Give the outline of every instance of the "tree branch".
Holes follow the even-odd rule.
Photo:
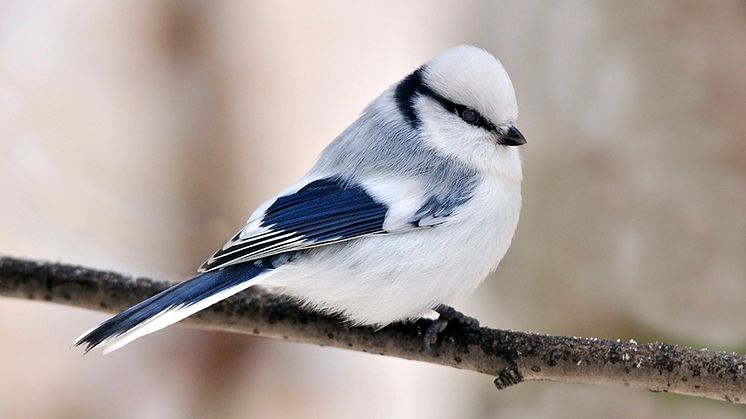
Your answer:
[[[473,329],[459,325],[448,325],[436,347],[440,356],[434,357],[423,352],[422,335],[432,321],[423,319],[411,324],[396,324],[377,331],[370,328],[344,326],[334,317],[305,311],[297,304],[285,298],[252,288],[185,320],[190,324],[205,328],[281,338],[288,340],[355,350],[471,370],[497,377],[494,384],[500,389],[526,381],[542,380],[577,383],[621,385],[650,390],[691,395],[746,404],[746,356],[701,350],[659,343],[644,344],[596,339],[550,336],[485,328]],[[109,312],[118,312],[172,285],[168,282],[69,265],[33,261],[0,256],[0,296],[46,301]]]

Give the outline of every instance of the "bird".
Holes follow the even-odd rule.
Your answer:
[[[438,335],[453,319],[472,325],[479,324],[448,305],[470,293],[495,269],[508,250],[517,227],[521,205],[522,165],[518,147],[527,142],[517,127],[518,107],[513,85],[501,62],[487,51],[467,44],[449,48],[389,87],[366,107],[360,116],[324,149],[315,164],[300,180],[259,206],[240,230],[199,267],[197,275],[175,285],[110,318],[77,339],[74,344],[88,351],[100,346],[105,354],[179,321],[256,284],[299,301],[308,309],[338,316],[348,325],[381,328],[396,322],[411,322],[435,312],[439,315],[424,335],[424,349],[431,354]]]

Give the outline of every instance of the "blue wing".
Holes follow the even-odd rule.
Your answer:
[[[283,253],[334,243],[368,235],[385,233],[383,226],[388,208],[382,203],[378,202],[359,185],[333,177],[315,180],[309,183],[295,193],[279,197],[266,209],[258,225],[244,229],[201,266],[200,272],[210,271],[227,266]]]
[[[442,197],[430,196],[416,212],[410,224],[414,227],[434,227],[444,223],[458,210],[460,206],[467,202],[471,197],[471,195],[455,195],[450,197]]]

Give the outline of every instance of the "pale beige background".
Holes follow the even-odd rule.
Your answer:
[[[746,3],[740,0],[631,2],[536,1],[216,2],[183,1],[47,2],[5,0],[0,8],[0,253],[64,261],[172,279],[185,278],[242,223],[254,206],[304,173],[320,151],[380,91],[443,49],[463,42],[479,45],[500,57],[514,81],[521,109],[520,127],[530,141],[525,148],[525,205],[515,243],[497,273],[460,307],[490,326],[562,334],[669,342],[746,353]],[[171,328],[107,357],[68,349],[74,336],[105,318],[103,314],[35,302],[0,299],[0,417],[101,418],[249,417],[254,418],[450,418],[743,417],[745,409],[723,403],[616,388],[534,383],[496,393],[489,377],[414,362],[247,337]]]

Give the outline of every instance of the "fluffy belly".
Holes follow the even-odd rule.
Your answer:
[[[476,221],[475,214],[465,213],[443,225],[404,233],[368,237],[310,250],[292,262],[279,268],[276,274],[269,276],[262,284],[282,293],[298,298],[314,309],[339,313],[354,324],[383,325],[396,321],[418,318],[439,304],[448,303],[471,292],[497,265],[507,250],[517,223],[520,200],[518,196],[517,206],[498,205],[493,199],[486,208],[475,206],[475,211],[485,218]]]

